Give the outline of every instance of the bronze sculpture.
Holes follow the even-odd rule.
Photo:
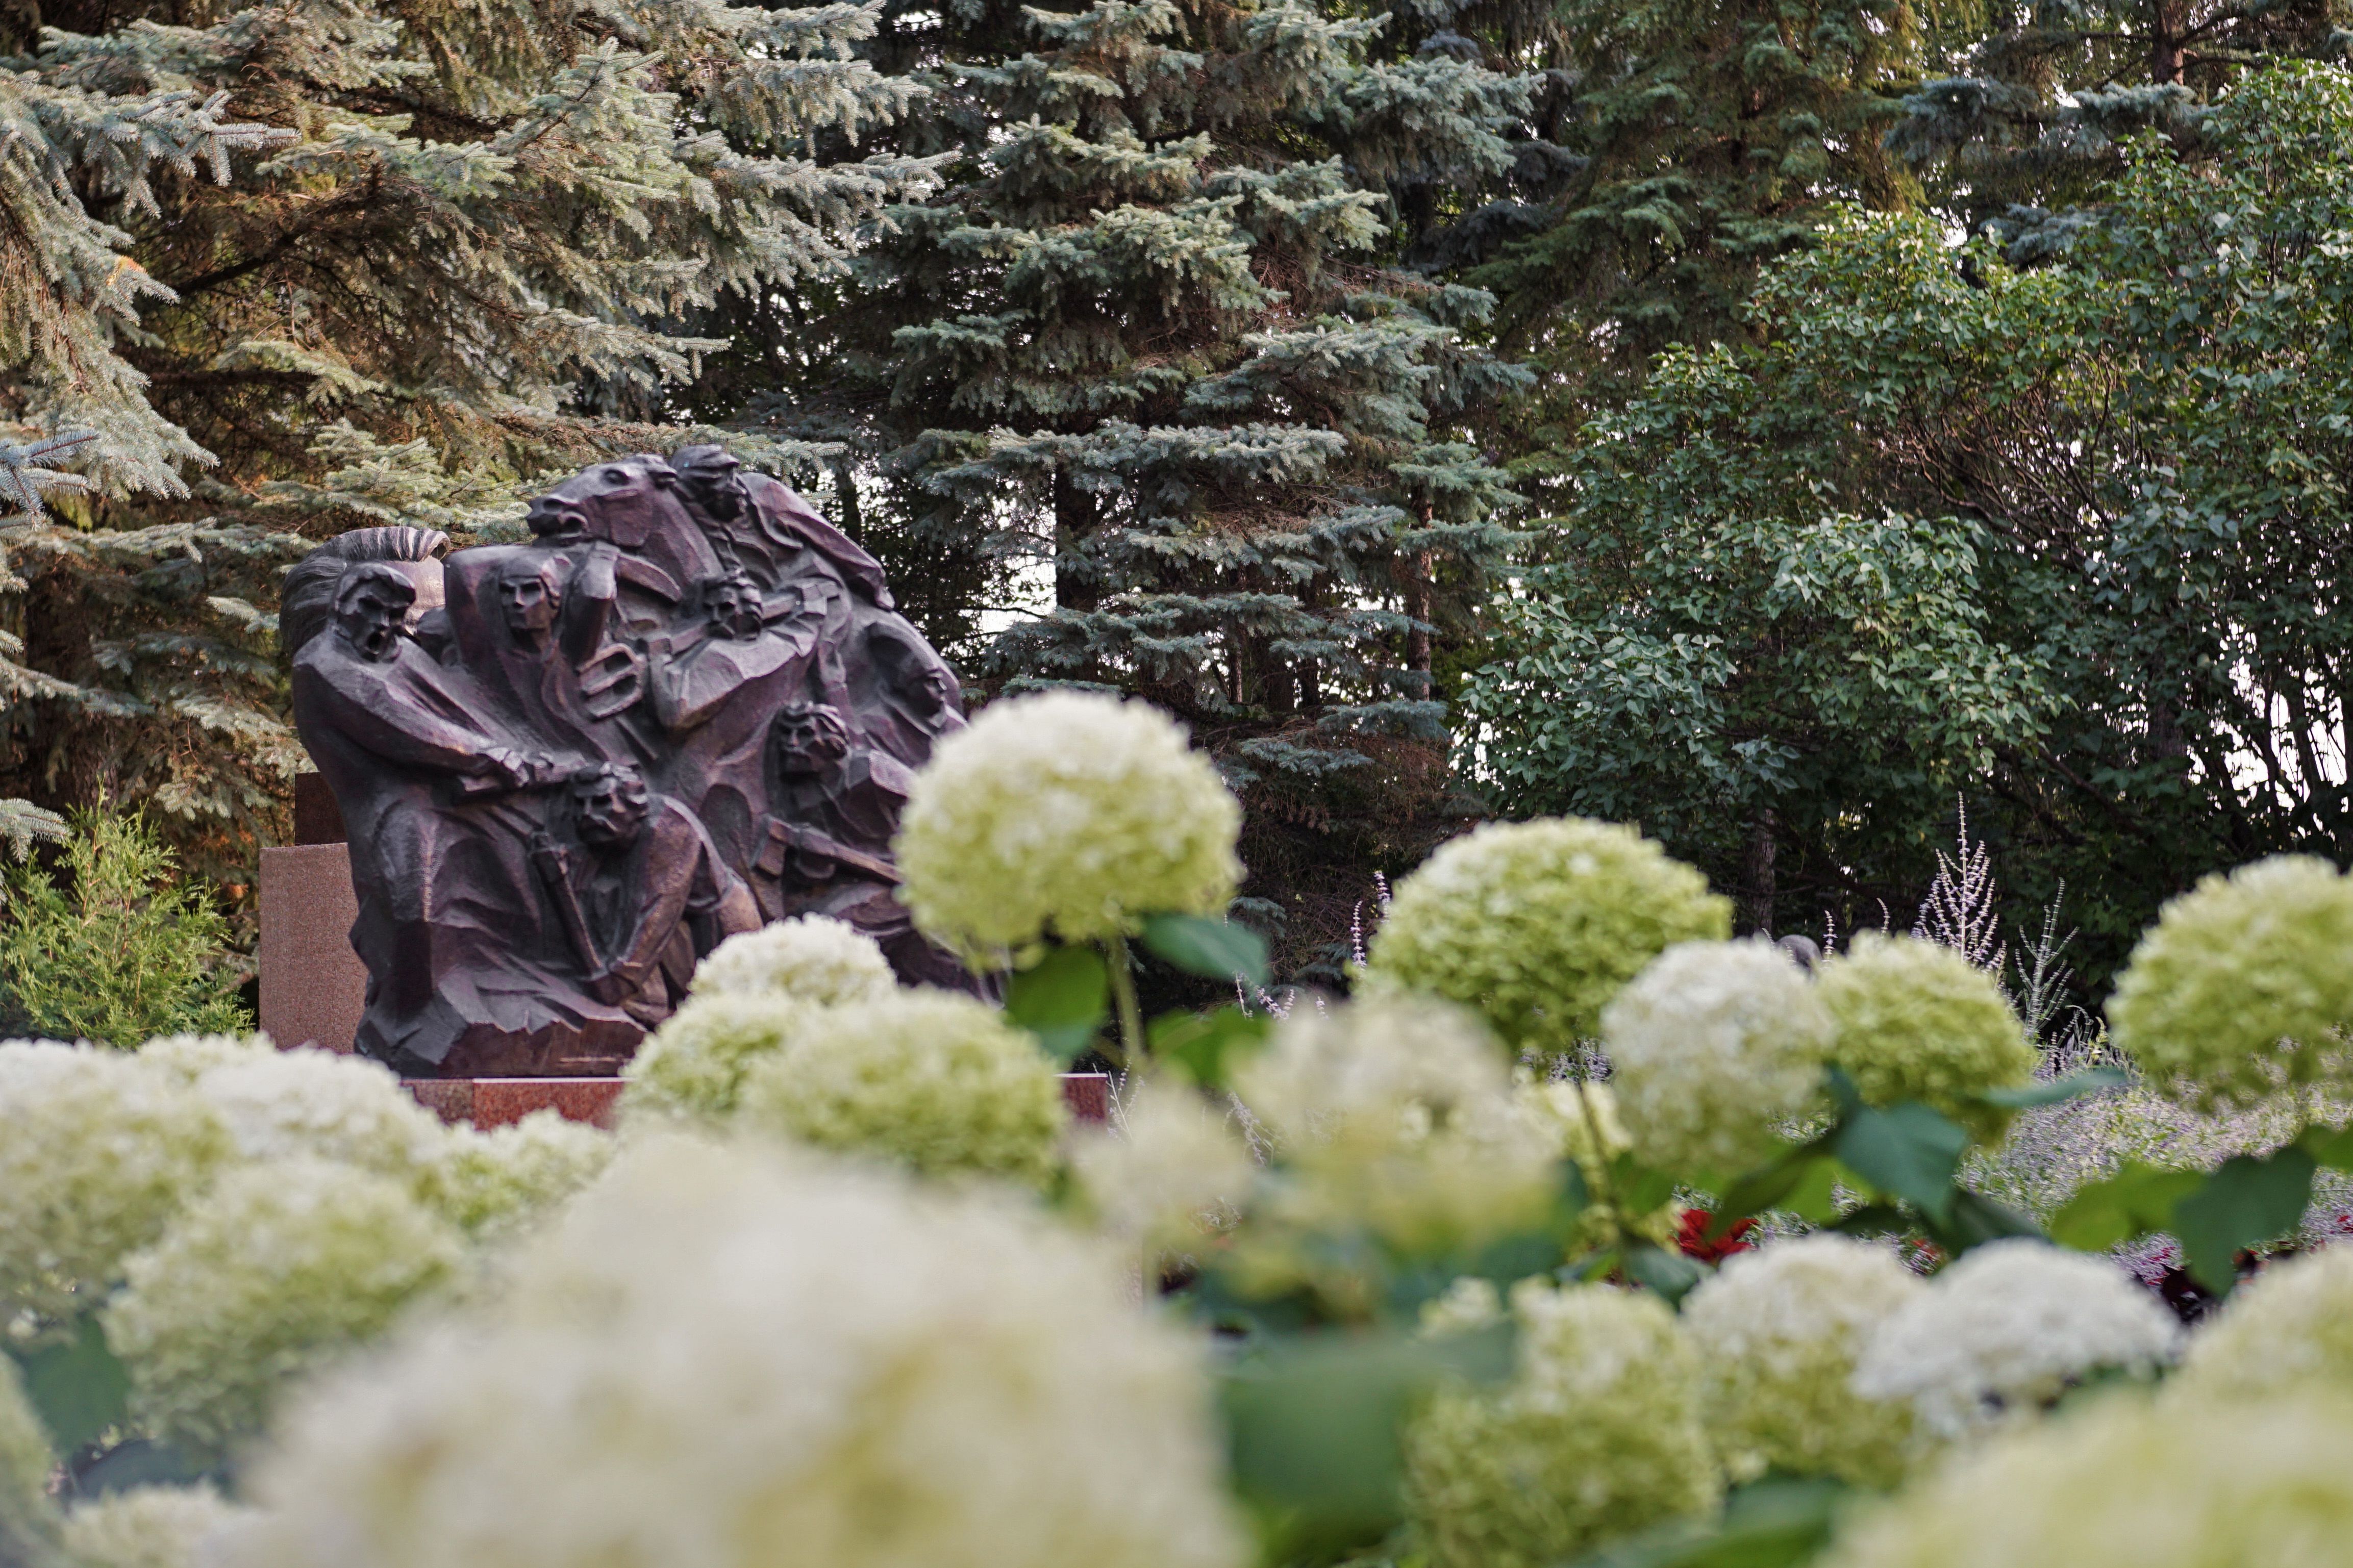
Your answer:
[[[405,527],[359,530],[322,545],[290,572],[280,625],[293,663],[294,721],[343,814],[360,912],[351,937],[371,976],[357,1048],[414,1077],[610,1072],[677,1004],[696,961],[726,935],[797,912],[831,913],[874,936],[907,981],[975,984],[952,957],[923,941],[899,903],[890,845],[911,777],[939,736],[964,724],[956,677],[892,603],[880,564],[794,493],[713,447],[688,447],[669,459],[646,453],[591,467],[531,505],[531,542],[449,551],[447,535]]]

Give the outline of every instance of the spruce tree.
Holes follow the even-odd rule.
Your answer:
[[[1445,47],[1384,58],[1386,20],[1329,16],[1299,0],[1249,7],[1160,0],[1103,0],[1078,13],[1027,11],[1021,47],[956,63],[929,108],[965,146],[941,195],[891,209],[833,325],[840,346],[798,409],[824,433],[854,436],[868,468],[851,486],[869,545],[887,557],[961,565],[953,602],[925,596],[923,574],[904,572],[909,602],[987,692],[1075,682],[1144,695],[1188,721],[1251,807],[1245,853],[1261,916],[1282,921],[1294,971],[1332,958],[1375,868],[1409,863],[1446,825],[1447,725],[1437,653],[1468,617],[1504,542],[1504,478],[1474,445],[1486,408],[1522,377],[1476,346],[1489,298],[1382,265],[1397,240],[1391,189],[1417,181],[1469,187],[1508,166],[1524,85]]]
[[[1994,11],[1983,26],[1947,41],[1941,70],[1905,97],[1902,116],[1888,129],[1888,147],[1934,178],[1941,200],[1971,229],[1989,224],[2018,262],[2041,260],[2065,249],[2092,216],[2105,186],[2124,171],[2126,143],[2138,132],[2161,132],[2185,154],[2212,153],[2200,132],[2211,101],[2247,70],[2286,58],[2345,59],[2353,5],[2336,0],[2073,0]]]
[[[852,57],[881,5],[767,11],[687,0],[513,5],[406,0],[108,6],[69,3],[0,16],[0,487],[11,505],[0,693],[8,719],[0,790],[60,802],[125,799],[145,803],[206,870],[227,874],[276,826],[298,752],[284,723],[272,640],[276,569],[321,537],[365,521],[411,521],[477,539],[511,530],[533,483],[603,451],[672,446],[699,435],[673,418],[670,399],[717,344],[684,326],[727,294],[787,289],[842,267],[853,226],[930,177],[924,161],[860,149],[856,137],[902,112],[919,89]],[[771,441],[745,450],[771,466],[811,455]]]
[[[1900,210],[1917,197],[1907,169],[1882,145],[1903,89],[1917,83],[1926,36],[1912,0],[1567,0],[1558,10],[1553,58],[1557,85],[1541,125],[1554,155],[1528,163],[1528,190],[1514,207],[1480,215],[1484,233],[1466,233],[1453,248],[1459,259],[1490,258],[1472,278],[1499,294],[1514,342],[1530,342],[1564,392],[1579,394],[1597,374],[1600,392],[1639,381],[1651,354],[1671,344],[1714,342],[1741,331],[1737,311],[1763,263],[1808,244],[1815,224],[1839,201]]]

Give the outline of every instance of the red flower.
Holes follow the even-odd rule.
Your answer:
[[[1699,1261],[1715,1263],[1736,1253],[1752,1250],[1754,1245],[1741,1238],[1755,1228],[1755,1219],[1746,1217],[1734,1222],[1723,1236],[1711,1239],[1707,1236],[1714,1217],[1711,1212],[1698,1207],[1682,1210],[1676,1241],[1680,1252]]]

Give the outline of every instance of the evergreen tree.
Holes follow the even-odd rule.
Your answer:
[[[1391,188],[1469,188],[1508,167],[1524,86],[1446,47],[1377,58],[1385,21],[1328,16],[1300,0],[1248,7],[1162,0],[1102,0],[1081,13],[1026,12],[1024,50],[956,63],[930,108],[965,149],[941,196],[892,208],[834,324],[840,346],[802,412],[828,434],[853,433],[873,477],[850,488],[869,545],[891,559],[961,566],[951,603],[925,596],[922,573],[902,570],[911,605],[988,692],[1069,681],[1140,693],[1185,718],[1243,793],[1251,813],[1245,850],[1261,915],[1285,921],[1293,969],[1331,959],[1375,868],[1409,863],[1446,826],[1447,733],[1436,652],[1470,616],[1503,543],[1504,476],[1472,444],[1482,409],[1523,378],[1474,346],[1489,298],[1380,265],[1393,243]]]
[[[1599,373],[1602,390],[1639,380],[1651,354],[1670,344],[1714,342],[1740,331],[1736,312],[1763,262],[1807,244],[1815,224],[1838,201],[1900,210],[1917,196],[1906,169],[1882,146],[1901,90],[1917,81],[1925,38],[1913,0],[1569,0],[1558,10],[1554,82],[1539,124],[1555,155],[1529,164],[1528,194],[1514,207],[1485,211],[1454,240],[1453,253],[1466,259],[1494,254],[1472,279],[1498,293],[1513,339],[1536,344],[1546,370],[1573,395]]]
[[[903,112],[917,89],[852,57],[880,5],[773,11],[685,0],[533,5],[338,0],[125,6],[68,3],[0,16],[0,485],[13,507],[0,691],[8,721],[0,788],[54,800],[141,799],[216,873],[244,862],[254,835],[282,824],[283,786],[299,753],[285,726],[272,647],[275,570],[318,538],[362,521],[407,521],[480,538],[510,529],[534,481],[604,450],[673,445],[697,436],[670,417],[670,398],[717,343],[681,328],[727,293],[784,289],[842,267],[853,226],[930,176],[923,161],[857,150],[858,133]],[[772,465],[811,454],[769,442],[746,453]]]
[[[2039,0],[2030,6],[1998,8],[1948,45],[1944,72],[1908,94],[1886,140],[1893,152],[1938,176],[1939,195],[1971,229],[1990,222],[2016,261],[2038,260],[2065,249],[2092,216],[2084,211],[2124,169],[2125,145],[2137,132],[2160,131],[2182,152],[2203,151],[2200,128],[2213,99],[2249,69],[2292,57],[2343,60],[2352,41],[2353,5],[2337,0]]]

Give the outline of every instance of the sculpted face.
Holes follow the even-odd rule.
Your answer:
[[[737,640],[748,640],[759,637],[765,628],[765,606],[757,587],[746,578],[737,577],[720,580],[710,587],[706,595],[706,605],[712,626],[719,635]]]
[[[733,521],[748,502],[748,494],[738,474],[741,463],[721,447],[709,445],[682,447],[673,456],[672,466],[687,498],[710,516],[723,521]]]
[[[634,770],[615,765],[585,770],[572,779],[572,791],[577,816],[577,833],[583,843],[598,849],[623,847],[634,842],[644,826],[649,814],[649,796],[643,780]]]
[[[379,663],[394,656],[410,607],[416,597],[415,587],[404,573],[382,563],[370,563],[353,570],[337,596],[334,610],[337,631],[363,659]]]
[[[927,712],[937,713],[952,710],[957,703],[953,678],[946,669],[938,666],[928,666],[921,671],[916,685],[916,696]]]
[[[519,637],[533,638],[552,627],[562,605],[562,594],[552,564],[538,568],[516,567],[499,579],[498,589],[507,625]]]
[[[775,721],[774,734],[781,770],[788,774],[809,774],[822,772],[846,756],[849,747],[849,733],[839,713],[830,705],[812,704],[786,709]]]

